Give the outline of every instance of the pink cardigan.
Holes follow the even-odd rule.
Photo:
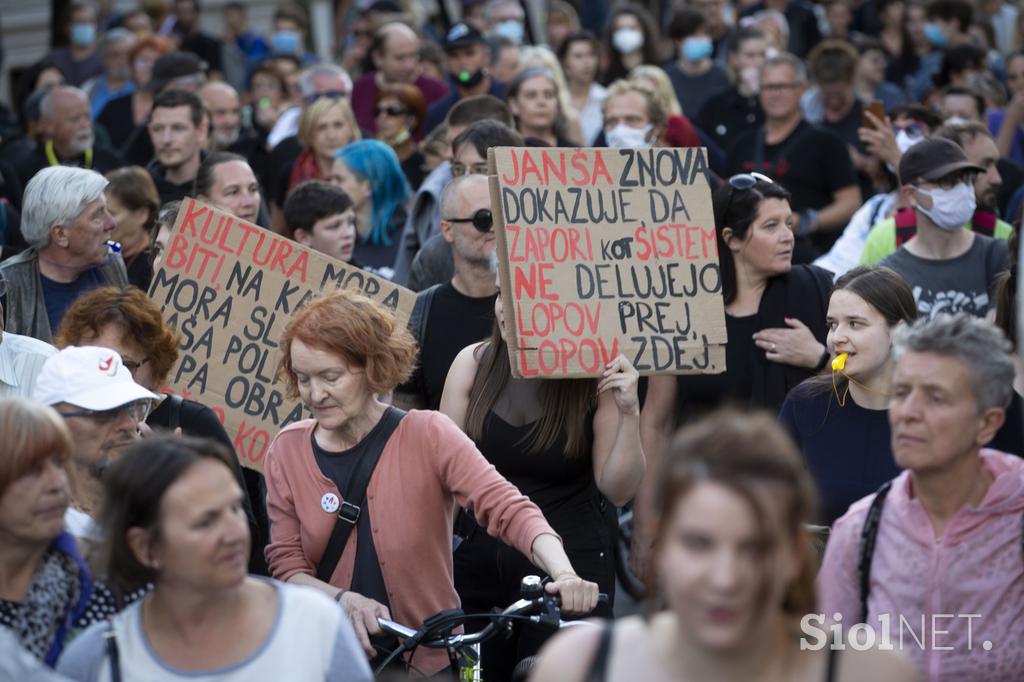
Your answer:
[[[453,584],[452,533],[454,502],[473,510],[481,527],[529,557],[534,540],[543,533],[555,534],[538,508],[495,470],[476,448],[472,441],[446,416],[438,412],[413,410],[403,419],[388,442],[369,482],[366,505],[393,619],[416,628],[424,619],[442,610],[460,606]],[[272,575],[283,582],[299,573],[314,575],[335,522],[335,515],[321,509],[321,497],[328,492],[341,496],[335,485],[319,470],[312,452],[311,437],[317,421],[304,420],[285,427],[272,442],[265,463],[268,514],[271,522],[271,540],[265,551]],[[359,534],[352,533],[329,583],[344,588],[351,584]],[[418,649],[413,663],[427,674],[436,673],[448,664],[446,652]]]
[[[932,524],[920,502],[911,495],[911,476],[906,470],[896,478],[884,504],[872,563],[867,622],[881,635],[879,616],[889,614],[892,647],[900,649],[900,627],[904,633],[902,650],[914,660],[929,681],[1014,682],[1024,679],[1024,553],[1022,549],[1022,515],[1024,511],[1024,459],[992,450],[982,450],[983,466],[995,477],[979,506],[960,508],[937,541]],[[835,522],[818,578],[820,613],[831,620],[836,612],[842,614],[842,624],[848,628],[860,619],[859,586],[857,567],[859,538],[873,494],[852,505],[847,513]],[[922,615],[925,625],[922,637]]]

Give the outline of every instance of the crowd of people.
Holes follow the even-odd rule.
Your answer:
[[[677,0],[650,3],[571,0],[531,3],[508,0],[338,2],[333,58],[314,55],[308,14],[302,4],[277,5],[267,34],[250,27],[246,3],[156,0],[133,7],[73,0],[55,21],[55,47],[14,77],[11,100],[0,104],[0,675],[4,679],[143,680],[369,680],[399,642],[380,627],[381,617],[416,626],[443,611],[462,608],[470,632],[517,598],[523,577],[540,574],[567,618],[599,617],[603,622],[561,632],[524,624],[482,645],[480,667],[487,682],[515,679],[529,659],[534,680],[900,680],[1011,682],[1024,677],[1024,368],[1017,354],[1017,239],[1024,210],[1024,12],[1008,0]],[[511,368],[486,157],[493,147],[704,148],[727,333],[723,374],[641,377],[629,358],[617,355],[592,379],[519,379]],[[273,353],[279,390],[302,402],[308,416],[275,433],[261,472],[241,465],[218,411],[170,390],[183,339],[148,293],[186,196],[417,292],[407,327],[381,304],[346,289],[316,297],[288,318]],[[620,508],[633,513],[629,566],[647,585],[646,615],[615,619]],[[444,678],[454,663],[444,651],[419,648],[384,673]]]

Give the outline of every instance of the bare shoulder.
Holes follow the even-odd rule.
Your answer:
[[[867,679],[877,679],[889,682],[918,682],[924,679],[917,667],[907,655],[899,651],[891,650],[881,650],[876,648],[860,651],[848,647],[844,650],[836,652],[837,672],[836,679],[840,682],[856,682]]]
[[[563,630],[550,640],[541,651],[529,678],[530,682],[582,682],[586,677],[595,656],[603,629],[602,627],[575,626]]]

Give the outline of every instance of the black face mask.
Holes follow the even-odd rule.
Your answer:
[[[453,75],[457,84],[461,87],[466,88],[474,88],[482,82],[485,76],[485,72],[482,68],[473,73],[466,71],[459,72]]]

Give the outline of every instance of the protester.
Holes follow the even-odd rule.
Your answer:
[[[154,95],[155,77],[162,81],[167,74],[166,67],[171,66],[166,60],[160,63],[161,70],[157,71],[157,64],[160,57],[173,51],[173,43],[166,37],[151,35],[137,41],[129,52],[132,86],[132,91],[127,94],[112,97],[94,116],[96,123],[102,126],[110,137],[112,145],[122,150],[138,126],[144,126],[151,111]]]
[[[829,248],[861,203],[861,195],[854,169],[842,140],[833,134],[816,128],[803,119],[799,102],[807,81],[806,67],[797,57],[785,53],[766,60],[761,70],[759,95],[765,118],[764,125],[747,129],[736,137],[728,152],[730,173],[757,171],[769,174],[793,193],[793,230],[798,237],[793,262],[806,263]]]
[[[64,6],[64,12],[59,20],[60,34],[68,40],[68,47],[58,47],[47,54],[46,59],[60,68],[70,85],[79,87],[91,78],[100,74],[103,69],[103,63],[97,48],[97,8],[87,0],[77,0]]]
[[[1024,511],[1024,459],[984,448],[1002,425],[1012,392],[1013,373],[1009,342],[991,323],[963,314],[920,320],[911,328],[900,329],[894,338],[896,360],[889,411],[894,459],[904,471],[878,493],[859,500],[833,527],[817,582],[821,593],[820,611],[830,619],[840,619],[843,630],[862,622],[880,632],[880,617],[894,624],[905,620],[927,645],[903,645],[928,680],[971,678],[980,682],[1014,679],[1021,671],[1010,644],[1024,634],[1024,622],[1016,609],[1006,607],[1024,598],[1024,564],[1021,560],[1021,516]],[[960,616],[931,620],[937,603],[945,614],[978,614],[968,620]]]
[[[148,291],[153,272],[150,249],[151,234],[160,206],[159,196],[151,177],[142,167],[130,166],[113,171],[107,175],[108,184],[105,191],[108,210],[116,225],[111,238],[120,245],[121,255],[124,260],[129,283],[144,291]]]
[[[284,216],[288,231],[292,239],[329,257],[344,262],[351,262],[356,241],[355,212],[351,197],[343,190],[326,182],[311,180],[301,184],[289,194],[284,206]]]
[[[490,50],[481,32],[471,25],[461,22],[452,26],[447,32],[443,45],[447,58],[448,69],[451,76],[452,91],[447,97],[437,100],[429,107],[424,127],[428,132],[447,118],[450,110],[461,100],[480,95],[490,95],[503,100],[505,93],[505,85],[491,76],[486,69],[491,60]]]
[[[64,515],[72,496],[72,454],[76,445],[61,418],[53,409],[25,399],[0,400],[0,439],[4,444],[5,454],[0,463],[0,563],[4,568],[0,582],[0,628],[13,634],[24,649],[52,668],[74,632],[112,614],[112,609],[103,607],[110,592],[95,589],[88,569],[77,548],[75,540],[64,528]]]
[[[230,152],[214,152],[206,156],[198,168],[192,193],[198,200],[206,202],[252,224],[260,224],[261,195],[259,184],[253,171],[244,157]]]
[[[498,474],[448,417],[430,411],[401,412],[378,400],[409,375],[415,356],[415,343],[386,307],[343,289],[310,302],[293,317],[280,339],[281,359],[279,374],[291,396],[299,396],[314,416],[285,428],[274,439],[265,462],[272,533],[267,555],[273,575],[281,580],[314,586],[335,598],[352,619],[363,649],[373,657],[370,637],[379,633],[376,617],[394,617],[400,622],[418,624],[432,614],[459,604],[452,582],[452,521],[455,503],[473,510],[481,526],[530,557],[537,567],[555,579],[546,590],[561,593],[563,610],[569,614],[587,612],[597,604],[597,586],[578,577],[560,542],[535,505]],[[353,520],[357,543],[331,542],[333,566],[323,558],[333,526],[346,523],[338,512],[340,499],[364,509]],[[433,675],[449,664],[445,652],[420,648],[411,661],[425,675]],[[358,483],[342,484],[352,477],[356,461],[371,457]]]
[[[682,114],[695,117],[710,98],[730,87],[726,71],[713,60],[714,47],[709,31],[709,23],[704,14],[695,8],[685,7],[675,12],[668,29],[669,38],[678,46],[678,59],[667,66],[665,70],[671,82],[682,109]]]
[[[602,84],[609,86],[617,80],[626,78],[631,69],[641,64],[661,65],[661,37],[657,25],[645,7],[634,3],[625,3],[616,7],[607,20],[602,49],[606,62],[602,75]]]
[[[338,152],[352,142],[358,140],[362,137],[347,99],[340,97],[321,97],[304,108],[300,117],[297,138],[303,150],[295,160],[288,174],[289,179],[279,205],[283,206],[283,198],[289,191],[300,183],[312,179],[325,180],[329,177]]]
[[[664,131],[654,146],[675,147],[694,147],[705,146],[699,133],[685,116],[682,107],[677,99],[671,82],[665,71],[659,67],[646,65],[635,67],[630,73],[628,81],[646,86],[654,92],[656,98],[660,100],[663,108],[667,113]],[[720,150],[709,150],[709,156],[713,157]]]
[[[739,680],[765,677],[771,671],[781,679],[832,680],[843,682],[866,679],[918,680],[912,665],[894,653],[848,646],[842,652],[830,647],[804,648],[808,636],[800,633],[801,618],[815,610],[813,547],[803,522],[814,515],[813,487],[793,443],[768,416],[726,412],[713,415],[679,432],[657,473],[656,507],[658,521],[654,577],[649,581],[654,600],[649,618],[633,617],[600,627],[573,628],[557,636],[543,652],[530,678],[536,682],[573,682],[589,680],[682,679]]]
[[[352,92],[353,109],[359,126],[369,134],[378,136],[377,117],[374,112],[380,91],[387,86],[410,86],[419,90],[422,110],[416,126],[408,130],[419,141],[427,131],[420,128],[424,120],[426,108],[448,94],[449,88],[446,84],[420,72],[419,65],[420,38],[412,28],[401,22],[390,22],[377,29],[370,47],[370,56],[375,69],[364,74],[354,82]]]
[[[969,161],[960,146],[945,138],[933,137],[912,146],[901,158],[899,168],[901,198],[915,211],[916,225],[914,236],[896,251],[880,261],[880,265],[892,268],[904,278],[913,290],[919,313],[926,317],[962,312],[985,317],[991,305],[996,277],[1007,268],[1007,249],[1005,241],[966,230],[962,227],[974,214],[976,205],[974,175],[985,172],[985,168]]]
[[[181,90],[165,90],[155,98],[147,129],[156,156],[146,167],[156,185],[162,203],[174,200],[181,200],[191,193],[207,142],[208,130],[208,119],[201,100],[196,94]]]
[[[395,390],[395,405],[404,409],[439,409],[446,380],[453,362],[461,350],[488,337],[494,324],[494,308],[497,289],[495,282],[496,240],[487,179],[485,174],[466,174],[464,170],[448,184],[442,194],[441,236],[449,246],[454,272],[449,281],[434,285],[419,293],[409,327],[419,348],[419,358],[412,376]],[[487,145],[502,144],[498,137],[513,134],[498,123],[482,120],[466,130],[455,142],[474,148],[480,143]]]
[[[586,32],[569,33],[558,46],[557,56],[565,74],[568,86],[571,104],[579,114],[583,145],[592,145],[601,131],[603,123],[601,107],[607,92],[606,88],[597,82],[600,43],[593,34]]]
[[[107,537],[104,567],[112,582],[128,590],[151,584],[151,592],[106,623],[98,623],[79,635],[61,658],[57,671],[81,682],[96,682],[110,678],[188,680],[211,675],[223,680],[280,679],[371,681],[372,677],[347,618],[329,599],[313,590],[247,576],[246,564],[250,543],[242,506],[243,494],[233,476],[230,451],[213,441],[165,435],[132,449],[107,473],[102,523]]]
[[[373,113],[378,139],[391,147],[398,157],[407,180],[411,188],[418,188],[426,175],[425,160],[416,143],[415,132],[420,128],[425,116],[425,102],[423,96],[415,86],[407,84],[384,85],[377,92]]]
[[[107,210],[104,191],[108,183],[104,177],[90,170],[58,166],[40,171],[27,186],[22,208],[21,230],[31,248],[0,263],[0,278],[6,280],[7,292],[3,304],[5,315],[4,328],[13,333],[27,335],[49,343],[66,310],[77,297],[101,285],[126,286],[128,282],[124,263],[120,255],[107,244],[116,225]]]
[[[918,315],[911,290],[900,277],[888,269],[857,267],[836,280],[830,299],[827,317],[828,330],[827,345],[833,360],[832,373],[807,380],[789,393],[782,407],[779,419],[801,450],[817,488],[820,505],[819,523],[828,526],[845,513],[849,506],[899,473],[892,454],[887,410],[891,393],[893,362],[891,347],[892,336],[901,325],[911,324]]]
[[[406,219],[405,204],[411,193],[397,157],[391,148],[376,140],[365,140],[350,144],[337,152],[332,175],[337,178],[336,183],[352,197],[356,213],[356,227],[359,234],[354,257],[363,265],[390,279],[397,253],[401,231]]]
[[[1001,156],[1020,164],[1024,164],[1024,52],[1015,52],[1006,58],[1006,84],[1009,91],[1010,100],[1005,108],[987,111],[987,124],[995,140]]]
[[[565,118],[558,100],[558,90],[554,75],[548,70],[534,67],[521,71],[507,86],[507,101],[516,121],[518,131],[524,139],[547,146],[561,147],[578,146],[566,138]]]
[[[47,359],[56,353],[56,349],[49,344],[28,336],[14,334],[3,329],[3,308],[0,304],[0,400],[21,397],[28,398],[32,395],[38,375]],[[0,278],[0,295],[2,295],[6,283]]]
[[[752,27],[744,27],[736,31],[728,43],[727,63],[731,76],[732,86],[716,94],[709,96],[699,111],[690,113],[696,125],[724,150],[731,146],[731,137],[748,126],[761,125],[764,120],[764,114],[758,98],[761,68],[764,62],[767,48],[764,32]]]
[[[57,86],[45,92],[40,101],[40,118],[39,123],[42,134],[41,143],[26,157],[19,161],[16,170],[23,187],[42,169],[59,165],[75,166],[105,173],[122,165],[121,157],[114,149],[96,142],[89,111],[88,99],[84,92],[73,86]]]
[[[153,267],[154,273],[160,269],[162,262],[163,256],[171,242],[171,234],[181,205],[181,201],[172,201],[161,206],[154,228],[151,250],[153,255]]]
[[[964,225],[965,229],[990,237],[1005,240],[1014,232],[1012,226],[998,218],[998,196],[1003,180],[997,167],[999,155],[991,136],[981,123],[949,124],[933,129],[934,136],[953,141],[962,149],[968,161],[983,170],[973,175],[974,207]],[[897,216],[875,225],[867,236],[860,260],[863,264],[874,264],[895,251],[916,234],[916,213],[909,207]]]
[[[793,218],[787,191],[764,175],[735,175],[714,194],[714,208],[728,341],[725,348],[726,372],[714,375],[650,376],[642,416],[643,445],[651,469],[656,467],[676,426],[695,416],[729,402],[777,412],[790,390],[825,366],[830,356],[825,345],[827,300],[832,283],[828,272],[812,266],[791,264],[795,236],[789,226]],[[634,537],[634,562],[645,571],[652,533],[649,504],[650,479],[636,509],[639,524]]]
[[[198,0],[174,0],[173,7],[175,21],[173,29],[176,39],[182,51],[193,53],[205,62],[213,76],[223,76],[222,56],[223,46],[220,40],[202,31],[200,25],[200,18],[201,8]]]
[[[626,80],[611,83],[603,104],[603,123],[605,139],[609,147],[638,149],[653,146],[660,140],[667,130],[669,115],[665,104],[648,85]]]
[[[82,88],[88,95],[90,102],[90,114],[92,118],[97,117],[106,104],[113,98],[130,94],[135,89],[131,77],[130,53],[136,41],[134,34],[122,27],[109,30],[101,41],[100,46],[103,63],[103,73],[85,83]]]
[[[623,506],[633,498],[643,478],[645,463],[639,428],[638,373],[622,354],[607,364],[600,380],[527,380],[514,378],[509,364],[506,327],[500,300],[496,300],[493,330],[489,340],[469,346],[458,354],[446,379],[440,409],[467,433],[497,470],[536,504],[562,539],[575,569],[583,579],[593,581],[609,596],[609,603],[597,612],[608,618],[614,605],[615,577],[612,540],[609,530],[614,522],[613,506]],[[465,610],[484,613],[516,599],[522,578],[534,572],[527,557],[484,533],[470,512],[464,512],[455,531],[464,538],[455,554],[455,584]],[[508,679],[519,660],[535,653],[546,637],[527,628],[509,643],[486,643],[483,648],[482,666],[498,679]],[[462,184],[486,188],[480,176],[469,176]]]
[[[102,502],[102,478],[112,462],[118,458],[125,448],[139,438],[139,423],[145,420],[157,396],[135,382],[119,354],[111,349],[93,346],[66,347],[45,362],[36,383],[32,399],[42,404],[53,406],[64,420],[75,444],[71,465],[75,482],[72,503],[65,516],[67,530],[91,548],[102,539],[93,517]]]

